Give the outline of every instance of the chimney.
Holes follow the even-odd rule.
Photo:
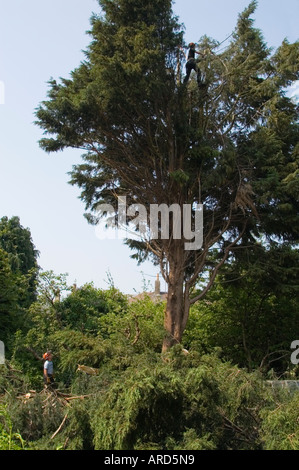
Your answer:
[[[156,295],[160,296],[161,288],[160,290],[160,285],[159,274],[157,274],[157,278],[155,282],[155,295]]]

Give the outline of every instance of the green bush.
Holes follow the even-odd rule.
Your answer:
[[[5,406],[0,405],[0,450],[24,450],[25,446],[25,442],[19,433],[13,431],[13,425],[10,417]]]
[[[299,391],[292,393],[288,392],[284,393],[282,398],[273,409],[266,409],[261,411],[262,419],[261,433],[263,444],[263,448],[266,450],[299,450],[299,416],[298,412],[299,408]]]
[[[164,337],[163,320],[164,303],[154,303],[147,297],[127,305],[123,297],[114,289],[105,294],[88,286],[71,298],[63,312],[55,305],[47,305],[39,300],[28,309],[28,331],[18,330],[14,336],[14,353],[10,362],[0,368],[0,388],[2,411],[0,418],[1,448],[24,448],[24,439],[29,449],[52,450],[58,449],[79,450],[221,450],[298,449],[298,394],[282,393],[269,387],[260,373],[247,371],[227,361],[226,354],[213,352],[211,347],[205,355],[205,343],[212,330],[203,328],[201,312],[192,317],[184,338],[190,347],[187,355],[180,344],[161,355],[161,345]],[[37,360],[32,350],[41,355],[48,346],[53,349],[56,379],[60,392],[70,393],[78,397],[66,406],[61,396],[44,390],[42,379],[42,362]],[[80,319],[89,317],[88,328],[81,328],[74,315],[70,324],[66,323],[69,309],[89,307]],[[76,372],[78,364],[96,368],[97,376],[87,375],[81,371]],[[24,394],[33,388],[35,392],[27,400]],[[94,300],[99,300],[94,311],[92,305]],[[212,307],[206,304],[207,311]]]
[[[91,424],[96,449],[117,449],[121,450],[134,449],[186,449],[192,443],[192,449],[261,449],[259,434],[259,411],[268,403],[271,390],[264,386],[260,376],[255,374],[248,374],[227,363],[222,362],[215,356],[198,357],[190,355],[185,358],[177,347],[163,360],[157,355],[156,360],[150,364],[143,362],[141,357],[116,380],[101,397],[92,413]]]

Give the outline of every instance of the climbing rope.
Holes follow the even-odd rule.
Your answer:
[[[232,33],[221,42],[216,46],[213,48],[212,49],[212,50],[218,48],[231,37],[233,36],[233,33]]]

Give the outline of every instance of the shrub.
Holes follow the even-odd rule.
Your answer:
[[[268,403],[271,391],[266,388],[258,375],[246,373],[227,363],[222,362],[215,356],[198,357],[190,355],[185,358],[178,349],[174,348],[163,362],[157,354],[155,362],[146,365],[139,356],[139,362],[126,370],[111,386],[101,398],[92,416],[91,425],[94,435],[95,448],[109,450],[148,449],[186,449],[192,441],[192,449],[259,449],[261,445],[259,434],[259,410]]]
[[[271,409],[264,409],[261,414],[263,419],[261,430],[261,436],[263,443],[263,448],[266,450],[299,450],[299,416],[298,412],[299,408],[299,392],[285,392],[278,402],[276,400],[276,406]]]
[[[11,419],[9,415],[5,406],[0,404],[0,450],[24,450],[25,446],[25,443],[20,434],[13,431],[13,427]]]

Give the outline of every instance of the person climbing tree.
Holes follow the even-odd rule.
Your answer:
[[[187,83],[190,77],[190,75],[193,69],[197,74],[197,82],[200,89],[203,85],[201,77],[201,71],[195,58],[195,54],[197,54],[203,57],[205,55],[195,49],[195,43],[190,43],[188,47],[190,47],[189,48],[186,65],[186,75],[183,83]]]
[[[43,356],[44,360],[45,358],[44,369],[44,382],[45,386],[51,385],[54,383],[54,379],[53,370],[54,369],[52,360],[53,356],[51,351],[47,351]]]

